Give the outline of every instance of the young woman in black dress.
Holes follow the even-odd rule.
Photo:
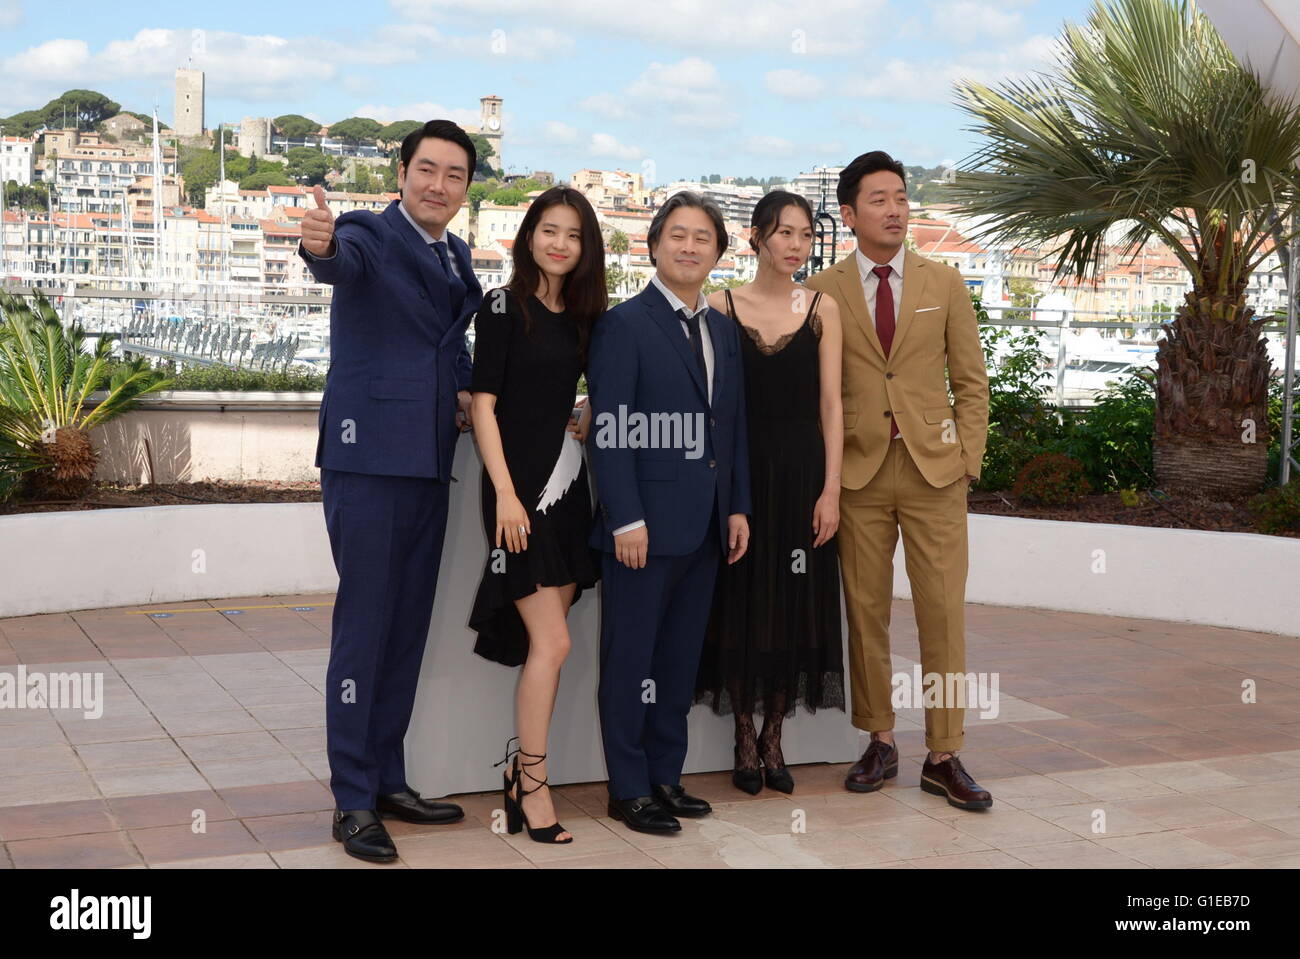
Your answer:
[[[782,720],[801,702],[811,712],[823,707],[844,708],[840,581],[835,535],[838,525],[843,432],[841,389],[841,328],[837,303],[793,282],[812,248],[812,212],[802,196],[774,190],[760,200],[753,212],[750,245],[758,254],[758,271],[753,283],[712,294],[708,302],[739,324],[745,376],[753,515],[749,553],[734,565],[722,564],[697,684],[697,701],[710,701],[716,713],[734,712],[736,743],[733,781],[738,788],[755,795],[764,785],[790,794],[794,785],[781,751]],[[762,734],[755,731],[752,715],[757,710],[765,715]]]
[[[571,646],[566,619],[570,605],[599,579],[587,542],[593,512],[582,445],[590,413],[584,406],[580,419],[572,419],[592,324],[607,309],[603,240],[593,208],[578,191],[559,185],[538,196],[524,216],[514,245],[514,268],[508,285],[488,293],[475,319],[472,421],[482,461],[482,514],[490,552],[469,623],[479,633],[474,651],[491,660],[523,668],[516,693],[517,749],[507,745],[504,797],[510,834],[527,826],[530,837],[539,842],[566,843],[573,839],[557,821],[546,777],[547,737],[562,665]]]

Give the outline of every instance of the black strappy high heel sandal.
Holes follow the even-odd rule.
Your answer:
[[[514,784],[518,781],[518,770],[517,763],[508,767],[503,772],[503,805],[507,812],[508,828],[510,823],[510,818],[513,799]],[[518,747],[512,748],[510,744],[518,741],[518,736],[510,738],[507,742],[506,754],[502,760],[492,766],[495,768],[509,762],[519,751]],[[510,828],[511,833],[517,832],[517,829]]]
[[[508,833],[513,835],[526,828],[529,836],[533,841],[550,844],[567,844],[573,842],[573,836],[562,840],[555,838],[566,830],[558,821],[550,826],[538,829],[531,828],[522,807],[522,799],[528,795],[549,784],[549,777],[540,781],[529,772],[526,767],[538,765],[546,759],[546,754],[539,755],[528,753],[520,748],[515,751],[514,764],[514,783],[518,785],[519,794],[517,800],[507,792],[506,797],[507,823]],[[531,789],[524,789],[521,778],[521,773],[538,784]],[[521,762],[519,756],[527,756],[534,759],[534,762]]]

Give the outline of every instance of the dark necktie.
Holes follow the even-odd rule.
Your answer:
[[[440,260],[449,284],[449,295],[453,313],[452,320],[457,319],[460,315],[468,287],[456,275],[451,269],[447,245],[444,241],[434,241],[430,245]]]
[[[692,315],[688,308],[682,308],[678,313],[687,325],[691,345],[707,394],[708,382],[707,367],[704,356],[699,314]]]
[[[895,310],[892,289],[889,280],[892,268],[887,265],[873,267],[873,272],[878,278],[878,282],[874,314],[877,333],[886,358],[890,355],[895,329]],[[901,434],[891,412],[891,440]]]

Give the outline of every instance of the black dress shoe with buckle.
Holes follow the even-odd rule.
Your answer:
[[[355,810],[343,811],[335,809],[332,830],[333,838],[342,843],[346,852],[353,857],[372,862],[392,862],[398,859],[397,848],[374,810]]]
[[[409,788],[400,792],[377,797],[377,811],[381,816],[388,815],[414,824],[447,824],[461,821],[464,817],[463,809],[454,803],[436,802],[423,798],[414,790]]]
[[[711,813],[711,806],[707,801],[688,795],[680,784],[674,785],[652,785],[652,795],[659,804],[673,816],[691,818],[706,816]]]
[[[624,821],[632,830],[648,833],[660,834],[680,831],[680,822],[651,797],[640,797],[629,799],[615,799],[611,797],[608,806],[608,814],[612,819]]]

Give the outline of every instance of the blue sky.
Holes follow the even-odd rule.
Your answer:
[[[793,174],[821,163],[842,163],[868,149],[885,148],[910,165],[958,161],[976,145],[963,113],[951,104],[951,81],[959,76],[993,81],[1045,62],[1064,21],[1083,21],[1091,0],[823,0],[806,6],[789,0],[544,0],[391,0],[374,3],[224,1],[218,4],[177,4],[171,10],[136,0],[115,3],[0,0],[0,116],[39,106],[69,88],[97,88],[131,109],[172,117],[173,71],[190,60],[207,74],[207,124],[299,112],[326,123],[359,113],[384,121],[442,116],[476,122],[480,95],[504,97],[506,169],[549,169],[564,178],[584,166],[641,171],[656,183],[714,173],[760,176]]]

